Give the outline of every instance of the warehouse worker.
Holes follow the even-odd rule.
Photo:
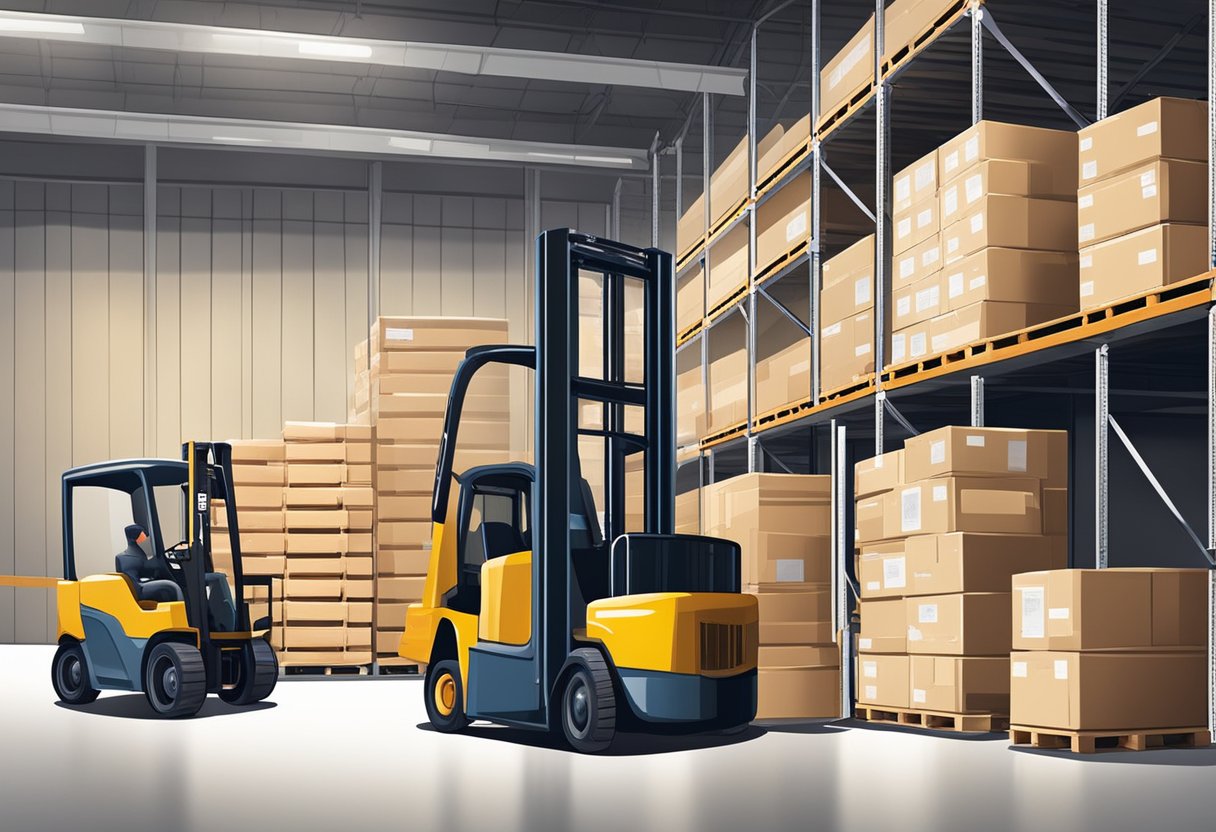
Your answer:
[[[163,562],[144,549],[144,545],[149,539],[145,530],[138,524],[132,524],[123,528],[127,543],[126,549],[118,554],[115,559],[116,569],[131,579],[135,587],[136,595],[139,600],[147,600],[159,602],[185,600],[181,589]]]

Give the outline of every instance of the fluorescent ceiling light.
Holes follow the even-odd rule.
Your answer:
[[[221,143],[268,143],[272,140],[265,138],[215,135],[211,137],[213,141]]]
[[[114,48],[149,49],[192,54],[221,54],[273,59],[342,61],[473,75],[545,80],[576,84],[611,85],[743,96],[747,71],[735,68],[504,48],[344,37],[327,37],[269,30],[226,28],[177,23],[0,11],[0,37],[19,37],[67,41]]]
[[[393,136],[388,139],[391,147],[417,151],[423,153],[430,153],[432,149],[432,140],[401,136]]]

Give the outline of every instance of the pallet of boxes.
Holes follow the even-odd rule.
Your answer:
[[[826,399],[847,392],[859,383],[866,381],[874,372],[875,350],[873,345],[875,332],[874,309],[874,284],[875,238],[871,233],[822,265],[822,284],[820,292],[820,318],[823,323],[820,339],[820,384]]]
[[[286,485],[285,446],[281,440],[231,440],[232,464],[243,572],[247,576],[266,576],[278,579],[273,582],[273,609],[269,605],[268,590],[263,586],[249,586],[245,590],[251,624],[269,615],[271,621],[270,644],[281,656],[283,648],[283,583],[286,548],[285,534],[284,489]],[[226,506],[221,500],[212,505],[213,557],[216,570],[232,576],[232,555],[229,544]]]
[[[806,718],[836,718],[840,716],[839,654],[831,622],[830,477],[753,472],[716,483],[703,489],[705,534],[735,541],[742,547],[742,589],[756,596],[759,606],[758,719]]]
[[[286,470],[285,508],[286,544],[281,665],[289,672],[367,673],[372,665],[372,545],[371,430],[366,426],[311,422],[286,422],[283,429]]]
[[[415,672],[418,668],[397,654],[408,604],[421,601],[431,554],[431,500],[445,409],[455,369],[471,346],[508,343],[507,321],[499,319],[426,317],[397,318],[381,317],[373,324],[367,344],[356,349],[356,373],[361,372],[361,356],[366,356],[368,388],[367,420],[375,434],[372,476],[375,493],[375,561],[374,650],[377,667],[386,672]],[[456,444],[455,471],[462,472],[475,466],[507,462],[510,444],[509,377],[505,367],[490,365],[479,370],[464,402]]]
[[[1013,578],[1010,738],[1013,744],[1084,753],[1107,750],[1208,746],[1210,739],[1207,723],[1207,640],[1208,628],[1207,569],[1066,569],[1019,574]]]
[[[1096,123],[1077,133],[1079,191],[1077,196],[1078,240],[1080,248],[1080,300],[1082,311],[1101,309],[1208,272],[1207,134],[1208,104],[1202,101],[1160,97]]]
[[[871,721],[958,731],[1005,730],[1009,713],[1009,607],[1014,574],[1067,566],[1068,452],[1067,432],[989,428],[947,427],[909,439],[904,449],[858,463],[855,470],[857,555],[855,565],[861,598],[856,690],[858,717]]]

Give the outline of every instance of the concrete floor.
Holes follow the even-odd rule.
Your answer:
[[[649,739],[622,735],[607,757],[583,757],[558,749],[540,735],[475,725],[464,735],[442,736],[427,729],[419,684],[411,679],[284,681],[261,709],[241,711],[212,698],[193,721],[166,722],[150,718],[143,695],[109,694],[79,710],[56,704],[49,678],[52,647],[0,645],[0,828],[7,830],[292,830],[606,830],[827,830],[1072,830],[1211,829],[1216,806],[1216,749],[1107,754],[1089,758],[1011,750],[1003,737],[965,739],[850,724],[755,727],[732,738]]]

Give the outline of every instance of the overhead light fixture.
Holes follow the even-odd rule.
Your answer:
[[[412,137],[400,136],[393,136],[389,138],[389,145],[396,148],[417,151],[423,153],[427,153],[431,152],[433,143],[431,139],[424,139]]]
[[[7,33],[39,34],[80,35],[85,34],[85,29],[82,23],[76,21],[44,19],[51,16],[23,17],[16,17],[2,16],[0,20],[0,34]]]
[[[373,51],[371,47],[366,45],[328,41],[302,41],[297,45],[300,55],[353,59],[366,59],[372,56]]]
[[[216,135],[211,137],[213,141],[220,143],[245,143],[250,144],[269,143],[272,141],[267,138],[262,138],[242,136],[232,136]]]

